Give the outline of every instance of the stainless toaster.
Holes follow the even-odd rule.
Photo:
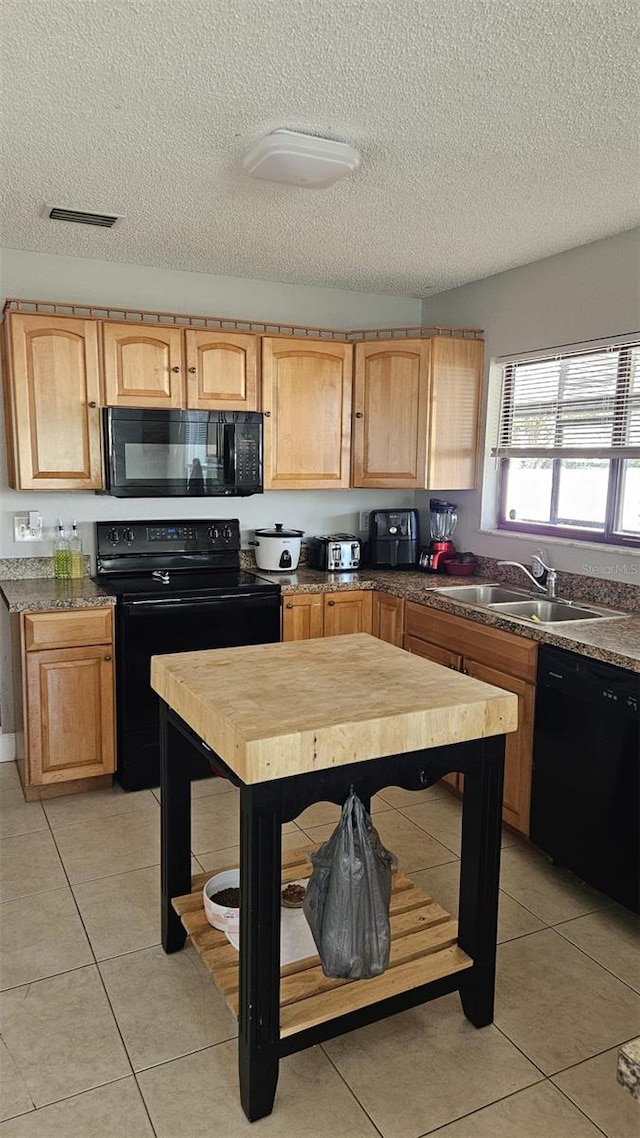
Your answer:
[[[360,541],[354,535],[342,533],[337,534],[313,536],[307,539],[307,567],[328,571],[347,571],[359,568],[360,562]]]

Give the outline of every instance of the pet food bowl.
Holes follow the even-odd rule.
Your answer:
[[[207,919],[212,926],[224,932],[239,933],[239,907],[222,906],[211,900],[212,896],[225,889],[232,888],[239,888],[240,880],[240,869],[235,869],[222,872],[210,878],[205,884],[203,891],[204,908]]]

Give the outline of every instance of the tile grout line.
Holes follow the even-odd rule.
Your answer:
[[[612,977],[624,985],[634,994],[640,996],[640,992],[630,983],[611,970],[609,967],[593,956],[584,948],[572,941],[561,932],[558,926],[549,926],[553,931],[558,933],[562,938],[564,942],[579,950],[588,959],[600,967]],[[593,914],[585,914],[586,917]],[[559,922],[562,923],[570,923],[568,922]]]
[[[374,1121],[369,1112],[359,1098],[342,1073],[340,1069],[333,1060],[329,1053],[326,1051],[324,1043],[319,1044],[320,1049],[331,1066],[338,1076],[350,1095],[358,1105],[371,1123],[376,1133],[380,1138],[384,1138],[384,1134]]]
[[[613,1050],[620,1047],[629,1042],[632,1042],[636,1037],[632,1036],[627,1039],[622,1040],[605,1047],[601,1050],[580,1060],[576,1063],[571,1064],[552,1073],[548,1078],[552,1080],[559,1076],[580,1066],[604,1055],[609,1051]]]
[[[575,944],[557,930],[556,926],[550,925],[545,929],[535,930],[526,935],[533,936],[544,931],[551,931],[560,937],[563,943],[576,949],[588,960],[621,984],[631,993],[636,996],[640,996],[640,994],[633,986],[613,972],[605,965],[592,956],[584,949],[580,946]]]

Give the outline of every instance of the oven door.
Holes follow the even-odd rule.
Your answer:
[[[122,600],[118,607],[116,667],[118,743],[117,777],[125,789],[132,790],[159,785],[158,697],[150,686],[150,657],[156,655],[274,642],[280,640],[280,607],[278,594],[230,594],[221,596],[173,597]],[[186,761],[191,762],[192,748],[187,748]],[[191,774],[205,773],[201,768]]]

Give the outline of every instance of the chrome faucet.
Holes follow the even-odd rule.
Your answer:
[[[546,564],[546,563],[538,553],[532,555],[532,560],[538,562],[547,575],[546,580],[546,585],[541,585],[536,579],[530,571],[524,564],[508,560],[502,560],[497,562],[498,565],[511,566],[517,567],[523,571],[531,581],[537,590],[541,592],[547,597],[551,599],[556,598],[556,592],[557,574],[556,569]]]

